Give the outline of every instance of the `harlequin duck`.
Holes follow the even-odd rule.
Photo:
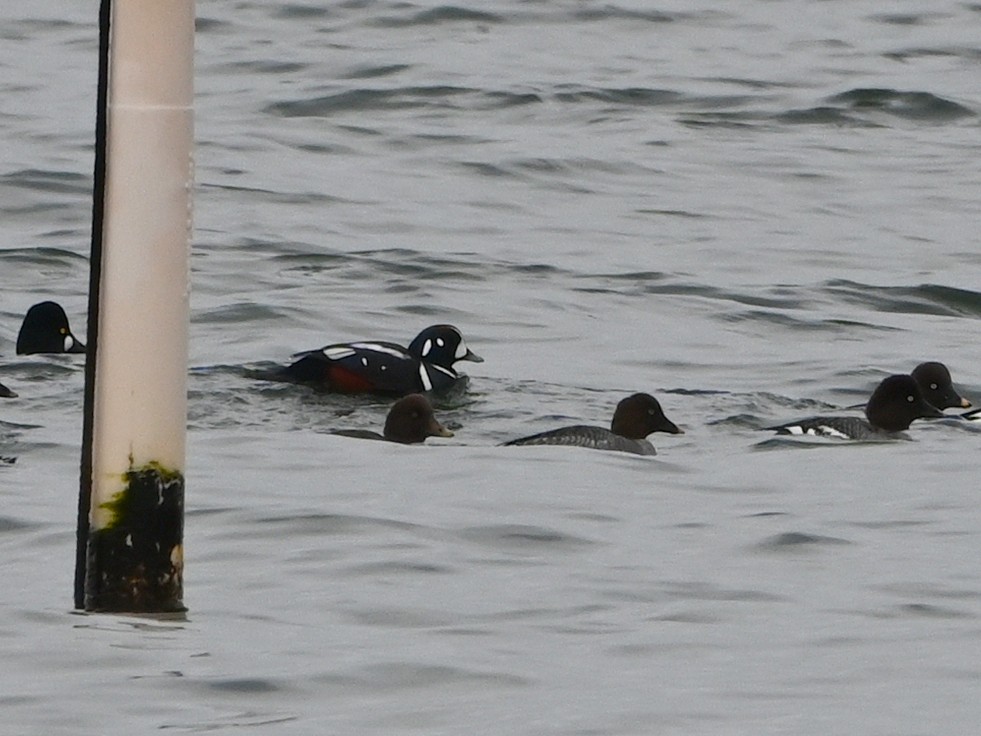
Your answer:
[[[16,398],[17,394],[1,383],[0,384],[0,397],[9,398]]]
[[[57,302],[45,301],[32,306],[26,314],[18,335],[16,346],[16,354],[59,353],[85,353],[85,347],[71,332],[65,311]]]
[[[914,420],[921,418],[942,417],[944,413],[924,399],[917,382],[909,375],[892,375],[883,380],[875,390],[865,407],[866,420],[856,417],[829,416],[811,418],[796,422],[764,428],[785,435],[805,435],[866,440],[895,438],[896,434],[907,429]]]
[[[684,433],[666,417],[658,401],[647,393],[636,393],[620,401],[615,410],[610,430],[594,426],[578,425],[561,428],[505,442],[503,446],[544,445],[560,445],[585,447],[594,449],[618,451],[644,455],[655,455],[656,451],[652,443],[645,438],[653,432],[664,432],[674,434]]]
[[[436,420],[432,406],[426,397],[421,394],[411,394],[395,402],[388,413],[382,434],[367,430],[337,430],[331,434],[364,439],[383,440],[404,444],[423,443],[427,437],[452,437],[453,433]]]
[[[268,374],[262,374],[262,378],[310,384],[330,391],[342,393],[371,393],[400,396],[412,393],[445,391],[454,385],[461,376],[452,366],[459,360],[482,362],[482,358],[469,349],[457,328],[446,324],[431,326],[423,330],[407,348],[393,343],[369,341],[334,344],[294,355],[296,362]]]
[[[943,363],[930,361],[922,363],[915,368],[911,374],[918,384],[925,399],[931,404],[941,410],[949,408],[971,408],[971,402],[959,395],[953,386],[950,371]]]

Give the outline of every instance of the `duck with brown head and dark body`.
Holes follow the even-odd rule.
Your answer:
[[[411,394],[397,401],[389,411],[385,422],[383,434],[367,430],[336,430],[332,434],[363,439],[382,440],[403,444],[421,444],[429,437],[452,437],[453,433],[442,425],[436,418],[429,400],[421,394]]]
[[[594,449],[619,451],[643,455],[656,455],[656,449],[646,437],[655,432],[682,434],[682,430],[666,417],[657,399],[647,393],[636,393],[620,401],[617,406],[609,430],[601,427],[585,425],[575,425],[547,431],[502,443],[506,446],[557,445],[584,447]]]

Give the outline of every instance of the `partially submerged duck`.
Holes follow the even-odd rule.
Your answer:
[[[72,334],[67,316],[63,308],[55,301],[45,301],[34,305],[27,311],[18,335],[16,345],[16,353],[20,355],[44,353],[85,353],[85,346]]]
[[[338,430],[331,433],[337,435],[365,439],[382,440],[404,444],[415,444],[422,443],[429,437],[452,437],[453,433],[442,425],[436,418],[429,400],[421,394],[412,394],[397,401],[388,412],[382,434],[367,430]]]

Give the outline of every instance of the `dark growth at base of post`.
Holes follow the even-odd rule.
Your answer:
[[[87,551],[85,591],[85,610],[92,611],[142,613],[159,613],[183,611],[183,532],[184,478],[181,473],[166,470],[154,462],[138,469],[132,469],[126,473],[126,487],[110,502],[102,505],[113,517],[103,529],[90,529]]]

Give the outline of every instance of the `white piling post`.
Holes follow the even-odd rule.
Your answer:
[[[183,610],[183,527],[189,279],[192,189],[194,0],[102,0],[110,5],[111,30],[108,55],[107,142],[104,158],[105,186],[100,260],[92,265],[95,295],[90,295],[89,363],[86,374],[86,435],[83,439],[82,494],[89,484],[87,545],[84,574],[76,573],[76,606],[80,607],[79,580],[84,579],[84,609],[92,611],[155,612]]]

